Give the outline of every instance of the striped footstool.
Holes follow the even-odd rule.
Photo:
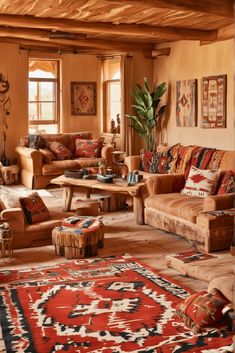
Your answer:
[[[104,226],[102,221],[102,217],[91,217],[73,216],[68,218],[67,218],[62,221],[62,226],[54,228],[52,232],[52,242],[55,247],[55,254],[65,256],[66,259],[79,259],[92,256],[97,256],[98,248],[102,248],[104,244]]]

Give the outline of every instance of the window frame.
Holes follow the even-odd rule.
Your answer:
[[[59,73],[60,65],[59,60],[47,59],[40,59],[42,58],[34,59],[30,58],[29,60],[42,61],[42,60],[47,61],[54,61],[57,63],[56,66],[57,70],[56,71],[56,78],[47,78],[29,77],[28,80],[30,82],[36,82],[37,84],[37,96],[39,96],[38,91],[39,93],[39,83],[42,82],[51,82],[56,85],[55,86],[55,100],[46,101],[42,100],[35,100],[33,101],[29,100],[29,95],[28,98],[28,107],[30,103],[36,103],[37,107],[37,119],[35,120],[30,120],[29,117],[29,113],[28,116],[28,120],[29,126],[32,125],[39,125],[37,126],[44,125],[57,125],[57,127],[59,127],[60,105],[60,86]],[[54,113],[55,118],[50,120],[46,120],[38,119],[39,115],[40,107],[39,109],[40,103],[51,103],[55,102],[55,115]]]

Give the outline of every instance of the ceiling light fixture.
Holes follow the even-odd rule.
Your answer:
[[[77,39],[77,35],[74,33],[69,33],[59,32],[61,33],[57,32],[59,33],[50,33],[48,37],[50,38],[48,39],[70,39],[74,40],[72,39]]]

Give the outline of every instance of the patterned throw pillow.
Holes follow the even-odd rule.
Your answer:
[[[164,153],[155,153],[152,157],[149,163],[149,172],[154,173],[162,174],[166,174],[168,171],[168,158],[166,154]]]
[[[227,171],[226,172],[223,176],[220,182],[218,187],[218,191],[217,194],[226,194],[230,193],[235,192],[235,173],[231,170]]]
[[[46,146],[46,144],[44,140],[40,135],[36,134],[30,134],[29,137],[29,148],[39,149],[40,148],[45,148]]]
[[[204,327],[209,327],[214,325],[215,323],[223,318],[223,310],[225,306],[229,304],[229,300],[222,295],[218,290],[214,289],[210,294],[205,290],[191,295],[181,302],[176,306],[176,312],[179,317],[183,318],[185,323],[189,328],[193,328],[194,332],[198,332]]]
[[[47,148],[55,155],[58,160],[62,160],[71,159],[72,157],[72,152],[66,147],[61,143],[59,142],[54,141],[52,142],[48,142],[47,144]]]
[[[40,149],[38,150],[42,153],[43,157],[43,163],[47,163],[46,164],[51,162],[52,160],[56,160],[56,158],[54,154],[50,150],[45,148],[46,149]]]
[[[49,219],[49,212],[46,206],[41,198],[37,193],[33,193],[33,194],[27,197],[19,198],[20,203],[25,216],[26,220],[28,224],[38,223],[45,220]]]
[[[214,171],[208,170],[202,170],[192,166],[185,184],[184,188],[181,192],[182,194],[201,197],[208,197],[206,196],[211,195],[215,194],[220,175],[220,171],[219,169]]]
[[[76,144],[75,157],[81,158],[97,158],[101,157],[101,149],[103,145],[104,141],[104,138],[100,138],[98,139],[76,139]]]

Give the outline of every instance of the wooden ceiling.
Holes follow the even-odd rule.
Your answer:
[[[94,54],[127,53],[137,50],[141,50],[147,53],[151,53],[157,43],[161,43],[182,40],[197,40],[208,43],[224,39],[234,38],[235,29],[234,22],[234,0],[228,0],[108,0],[0,0],[0,42],[19,43],[20,47],[25,49],[64,53],[70,52],[77,53],[89,53]]]

